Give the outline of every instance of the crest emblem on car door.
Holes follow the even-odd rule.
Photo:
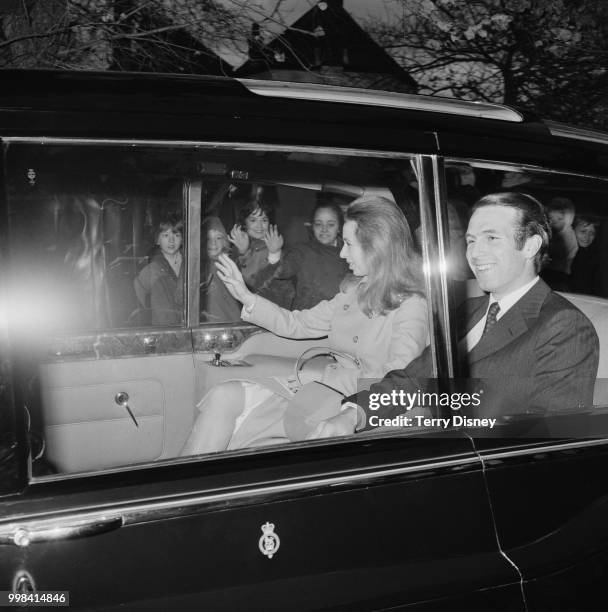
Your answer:
[[[270,559],[271,559],[278,550],[280,546],[280,538],[274,531],[275,525],[271,523],[267,522],[261,527],[263,534],[259,540],[259,548],[262,553]]]

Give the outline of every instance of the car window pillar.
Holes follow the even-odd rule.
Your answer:
[[[190,180],[185,185],[187,208],[187,248],[188,260],[186,273],[187,293],[187,326],[191,328],[199,325],[200,311],[200,276],[201,238],[200,234],[201,222],[201,206],[202,180]]]
[[[450,313],[447,287],[448,287],[446,250],[448,229],[447,218],[446,191],[443,158],[435,155],[419,155],[416,159],[420,201],[422,244],[426,289],[430,311],[430,347],[433,357],[433,376],[441,379],[454,378],[455,331],[450,324]]]
[[[13,387],[15,365],[12,361],[8,324],[10,313],[7,285],[9,281],[8,268],[8,208],[7,203],[5,165],[4,161],[0,166],[0,260],[1,264],[0,269],[0,495],[16,493],[27,486],[29,471],[29,446],[27,434],[28,424],[25,410],[15,410],[15,405],[21,405],[13,394],[18,390]],[[8,147],[5,143],[2,149],[3,158]]]

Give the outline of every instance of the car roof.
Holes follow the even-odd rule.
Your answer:
[[[145,73],[36,70],[2,70],[0,74],[3,85],[0,91],[0,136],[100,138],[246,142],[281,145],[324,146],[398,152],[434,153],[463,158],[492,159],[513,163],[559,167],[597,174],[608,174],[608,163],[604,157],[608,134],[542,120],[533,113],[504,105],[305,83],[291,83],[210,76]]]
[[[159,96],[168,94],[184,96],[191,95],[219,95],[239,97],[245,100],[259,97],[300,101],[327,102],[337,105],[355,105],[457,115],[465,117],[482,118],[513,122],[538,121],[537,117],[527,112],[504,105],[439,97],[309,83],[302,83],[197,75],[181,75],[156,73],[72,71],[50,70],[1,70],[0,75],[4,86],[0,94],[0,103],[4,108],[16,105],[22,97],[35,95],[36,99],[31,101],[32,107],[51,107],[54,101],[66,95],[72,94],[82,96],[92,95],[125,96],[132,95],[142,97],[152,92]]]

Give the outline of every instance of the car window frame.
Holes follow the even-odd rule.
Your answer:
[[[437,157],[424,154],[395,151],[383,151],[337,147],[270,145],[262,143],[246,143],[198,141],[171,141],[82,138],[68,138],[8,137],[5,141],[34,144],[94,145],[162,147],[193,149],[226,149],[238,151],[300,152],[317,154],[340,155],[386,159],[398,159],[415,163],[418,167],[421,184],[432,187],[437,181]],[[200,224],[201,208],[200,187],[203,179],[184,175],[185,204],[187,217],[187,245],[186,294],[188,298],[186,306],[187,319],[180,328],[187,331],[204,330],[218,326],[207,323],[201,323],[196,303],[199,299],[197,278],[200,280]],[[434,256],[436,249],[428,247],[437,236],[433,227],[437,220],[434,214],[422,210],[432,210],[437,201],[435,186],[419,192],[418,208],[421,215],[422,236],[429,256]],[[138,470],[151,467],[162,467],[179,462],[179,458],[173,457],[161,461],[122,466],[110,469],[39,477],[29,477],[28,482],[34,483],[84,477],[93,477],[109,473]],[[431,344],[435,336],[435,329],[442,330],[445,324],[435,320],[446,315],[440,313],[445,307],[430,305],[435,299],[433,292],[440,286],[425,270],[426,287],[429,301],[429,317],[433,317],[434,323],[431,327]],[[145,327],[121,330],[127,333],[143,332],[158,333],[161,328]],[[246,332],[257,333],[263,331],[257,326],[246,324]],[[243,327],[243,321],[221,326],[224,327]],[[332,440],[336,445],[353,439],[349,437],[343,440]],[[28,470],[31,470],[31,457],[28,456]],[[199,455],[195,460],[210,459]],[[274,452],[269,447],[263,452]],[[305,445],[315,445],[314,441]],[[441,298],[440,305],[446,301]],[[437,266],[426,266],[431,269]],[[396,433],[398,438],[403,434]],[[436,355],[432,357],[435,363]]]
[[[444,168],[452,164],[467,165],[478,168],[504,171],[529,172],[537,174],[553,176],[566,176],[575,179],[594,181],[606,184],[606,192],[608,196],[608,175],[604,176],[596,174],[590,174],[538,165],[515,163],[484,158],[462,157],[451,155],[440,156]],[[459,366],[457,357],[458,353],[458,346],[457,330],[454,320],[454,316],[449,311],[445,312],[447,329],[452,332],[449,338],[445,338],[450,343],[451,365],[454,372],[458,373]],[[447,210],[448,197],[444,170],[443,177],[443,184],[441,188],[441,200],[438,204],[438,208],[446,221],[444,225],[444,230],[441,236],[441,247],[445,255],[448,251],[449,245],[449,234]],[[444,266],[443,272],[446,278],[446,287],[448,300],[452,300],[455,294],[453,280],[447,274],[447,266]],[[593,440],[581,441],[581,445],[592,444]],[[530,442],[523,438],[520,442],[522,446]],[[547,442],[559,445],[559,440],[547,441]],[[608,443],[608,439],[604,442]]]
[[[19,493],[26,488],[31,477],[31,466],[30,445],[28,437],[28,414],[25,406],[13,384],[14,366],[3,304],[7,303],[6,288],[7,281],[5,267],[8,260],[9,243],[8,203],[6,168],[5,160],[7,147],[6,138],[0,138],[0,149],[2,157],[0,168],[0,262],[4,265],[0,266],[0,404],[2,411],[3,425],[10,424],[6,430],[0,433],[0,458],[0,500],[5,496]],[[23,410],[17,407],[23,405]]]

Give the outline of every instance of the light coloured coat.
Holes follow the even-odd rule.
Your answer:
[[[406,298],[398,308],[385,315],[375,315],[370,318],[362,312],[357,300],[356,285],[343,292],[339,292],[333,299],[323,301],[311,309],[299,311],[288,311],[258,296],[250,315],[243,308],[242,319],[261,326],[278,335],[290,338],[317,338],[328,336],[328,343],[330,348],[348,353],[360,363],[358,369],[348,360],[340,360],[326,368],[323,381],[347,395],[356,392],[359,379],[380,378],[389,371],[404,367],[421,354],[427,343],[428,335],[428,315],[426,299],[416,295]],[[368,386],[372,381],[365,385],[364,381],[360,381],[359,385]]]

